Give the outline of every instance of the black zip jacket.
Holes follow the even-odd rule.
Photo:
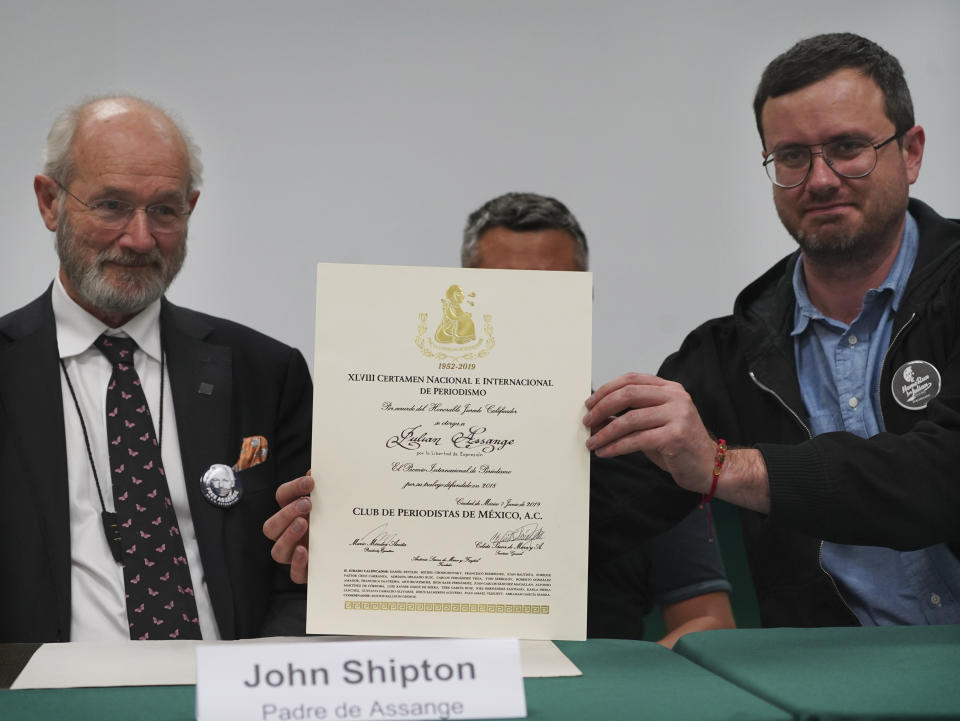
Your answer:
[[[960,558],[960,222],[944,219],[920,201],[910,200],[909,210],[919,225],[919,249],[881,370],[880,397],[886,432],[866,439],[842,431],[811,437],[797,378],[791,332],[795,301],[791,279],[799,251],[784,258],[740,293],[731,316],[711,320],[694,330],[660,368],[660,376],[681,382],[694,400],[707,428],[733,446],[758,447],[766,462],[770,480],[771,514],[741,511],[744,536],[764,626],[832,626],[858,623],[820,564],[821,539],[841,543],[885,546],[906,551],[946,542]],[[923,410],[906,410],[896,403],[891,392],[892,375],[904,364],[918,359],[934,364],[942,376],[941,393]]]

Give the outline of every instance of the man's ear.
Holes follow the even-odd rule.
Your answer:
[[[917,125],[904,133],[902,145],[902,154],[905,164],[909,183],[912,184],[916,181],[919,175],[922,159],[925,141],[925,134],[924,130],[921,126]]]
[[[58,220],[59,187],[55,181],[47,176],[37,174],[34,179],[34,189],[37,199],[39,210],[45,225],[51,231],[57,231]]]

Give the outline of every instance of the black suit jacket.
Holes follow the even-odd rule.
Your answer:
[[[270,543],[262,534],[262,523],[277,509],[274,494],[277,485],[303,474],[310,465],[312,386],[303,356],[295,349],[238,324],[175,306],[163,299],[160,318],[189,502],[209,591],[221,637],[228,639],[304,631],[305,592],[288,581],[287,570],[270,559]],[[0,577],[5,587],[0,595],[0,642],[70,640],[70,525],[61,379],[50,288],[40,299],[0,319]],[[220,509],[202,498],[199,479],[212,463],[234,464],[244,436],[264,435],[269,443],[268,460],[239,474],[245,494],[233,508]]]

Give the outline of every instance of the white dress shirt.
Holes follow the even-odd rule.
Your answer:
[[[92,343],[103,333],[128,336],[138,344],[134,361],[161,444],[163,466],[186,553],[199,614],[200,627],[203,639],[219,638],[188,503],[169,374],[165,372],[162,416],[158,411],[161,401],[161,371],[160,300],[154,302],[119,329],[111,329],[76,304],[67,294],[58,275],[53,284],[52,302],[56,325],[58,350],[76,394],[76,405],[61,372],[69,488],[71,569],[71,640],[129,639],[123,571],[111,554],[101,519],[102,509],[77,408],[79,404],[106,509],[113,512],[114,506],[106,427],[106,389],[113,369],[109,361]]]

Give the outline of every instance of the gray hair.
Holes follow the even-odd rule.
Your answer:
[[[587,270],[589,257],[587,239],[576,218],[564,204],[554,198],[531,193],[511,192],[494,198],[469,215],[464,231],[461,252],[461,264],[465,267],[472,267],[476,261],[478,239],[488,230],[499,227],[516,232],[524,232],[555,229],[567,232],[575,240],[577,260],[580,270]]]
[[[63,186],[67,186],[72,179],[74,171],[71,149],[76,131],[88,108],[97,103],[108,100],[129,101],[146,107],[158,113],[168,120],[178,133],[186,146],[189,166],[188,195],[201,185],[203,168],[200,158],[200,149],[193,141],[181,122],[156,104],[133,95],[118,94],[114,95],[103,95],[89,98],[78,104],[66,108],[55,120],[48,134],[43,155],[43,173]]]

